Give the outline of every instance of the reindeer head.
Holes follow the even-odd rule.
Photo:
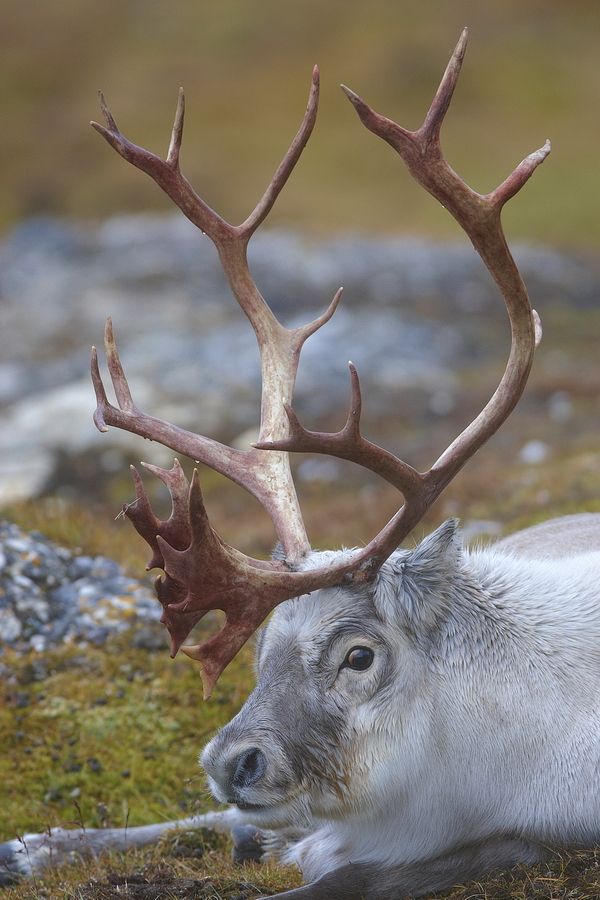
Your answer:
[[[474,192],[456,175],[444,159],[440,144],[440,129],[458,79],[468,36],[465,28],[422,127],[412,133],[376,113],[353,92],[343,87],[365,127],[388,142],[401,156],[413,177],[448,209],[471,240],[500,289],[509,314],[512,336],[510,358],[496,392],[476,419],[463,431],[426,473],[420,473],[406,463],[366,440],[360,433],[361,396],[357,372],[350,363],[351,401],[346,426],[336,434],[314,433],[303,428],[291,408],[297,366],[304,341],[331,318],[340,300],[341,288],[324,314],[307,325],[289,330],[280,325],[256,287],[247,263],[247,244],[266,217],[292,171],[312,132],[317,112],[319,77],[315,67],[307,110],[300,129],[257,207],[240,226],[231,226],[204,203],[180,172],[179,158],[184,116],[184,98],[181,92],[169,151],[165,161],[126,140],[99,94],[106,126],[92,123],[120,155],[153,178],[185,214],[215,244],[230,288],[254,329],[260,350],[263,381],[260,438],[250,451],[236,450],[203,436],[193,434],[141,412],[133,402],[116,349],[110,319],[105,332],[105,349],[118,407],[108,402],[93,350],[92,375],[97,398],[96,425],[103,432],[113,425],[158,442],[222,473],[254,495],[272,517],[284,558],[271,561],[252,559],[224,543],[208,523],[197,471],[189,484],[177,460],[171,471],[145,466],[166,483],[172,498],[172,514],[166,522],[155,518],[139,474],[133,469],[137,500],[123,510],[153,550],[148,568],[160,567],[165,573],[155,584],[165,623],[172,637],[171,656],[180,649],[201,663],[206,698],[210,696],[218,677],[243,644],[278,604],[325,587],[372,581],[393,551],[399,546],[470,457],[494,434],[521,398],[541,330],[503,233],[500,216],[503,205],[519,190],[550,151],[549,144],[527,157],[497,189],[484,197]],[[310,550],[289,466],[289,452],[321,453],[352,461],[380,475],[399,490],[405,499],[395,517],[362,549],[336,556],[317,568],[302,566]],[[224,610],[227,621],[219,633],[198,646],[181,646],[196,623],[211,609]]]

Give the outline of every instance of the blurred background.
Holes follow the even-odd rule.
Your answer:
[[[411,180],[393,151],[363,128],[338,86],[343,81],[380,111],[411,129],[419,127],[462,26],[471,29],[466,61],[442,136],[450,164],[478,191],[489,192],[529,153],[551,138],[553,153],[504,213],[506,229],[546,326],[546,338],[521,412],[488,452],[480,485],[497,518],[515,520],[515,509],[498,510],[502,467],[532,441],[525,464],[544,482],[540,467],[558,458],[561,444],[597,436],[600,322],[598,309],[600,218],[600,7],[595,0],[418,0],[103,0],[0,0],[0,227],[4,238],[0,247],[0,503],[3,507],[42,496],[114,508],[132,496],[126,463],[148,457],[148,447],[120,435],[99,436],[90,424],[89,345],[100,344],[104,319],[114,315],[117,339],[140,404],[152,413],[224,440],[236,440],[255,427],[258,413],[258,365],[251,335],[222,282],[212,247],[202,242],[151,180],[121,160],[87,123],[101,117],[95,93],[101,87],[124,135],[164,157],[180,84],[188,99],[181,167],[198,192],[228,221],[242,222],[261,195],[302,119],[315,62],[322,68],[322,102],[314,136],[251,251],[258,285],[287,325],[321,311],[341,283],[346,287],[342,309],[327,338],[315,338],[299,380],[297,409],[312,427],[339,427],[347,395],[346,360],[360,358],[370,433],[423,469],[485,401],[502,371],[507,345],[505,315],[489,280],[453,220]],[[345,472],[338,464],[302,460],[302,491],[324,497]],[[553,486],[536,489],[541,516],[560,506]],[[346,535],[348,511],[344,508],[333,540],[362,540],[362,527]],[[463,495],[440,508],[439,515],[469,507]],[[475,496],[479,477],[474,467],[462,487]],[[489,466],[495,467],[498,490],[489,498]],[[362,516],[374,505],[355,492]],[[319,511],[317,533],[331,540]],[[269,529],[259,542],[264,553],[273,539]],[[167,465],[169,456],[150,450],[151,458]],[[242,519],[227,512],[225,528]]]
[[[313,64],[320,64],[323,82],[320,119],[311,144],[271,218],[270,225],[286,224],[318,234],[345,231],[455,235],[455,229],[441,210],[399,173],[394,153],[358,126],[352,109],[338,88],[343,81],[381,112],[411,128],[418,127],[448,57],[464,25],[471,29],[467,60],[444,134],[444,145],[453,164],[482,193],[494,187],[520,159],[551,137],[553,160],[537,176],[524,199],[512,205],[506,219],[512,236],[564,245],[595,245],[600,235],[598,143],[600,132],[600,8],[594,0],[418,0],[105,0],[101,4],[90,0],[2,0],[0,46],[0,225],[5,230],[28,215],[43,213],[86,219],[100,219],[119,211],[162,210],[171,208],[151,182],[116,159],[87,124],[100,116],[95,92],[102,88],[122,130],[134,141],[162,155],[166,152],[179,85],[183,85],[189,102],[182,164],[191,181],[226,219],[242,220],[261,193],[297,128],[306,101]]]

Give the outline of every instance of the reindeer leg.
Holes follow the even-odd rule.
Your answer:
[[[48,868],[65,863],[74,857],[96,856],[108,849],[124,852],[130,848],[139,848],[156,843],[166,831],[177,828],[191,828],[206,827],[221,831],[227,831],[242,824],[240,813],[235,806],[227,810],[212,812],[183,819],[143,826],[120,828],[70,830],[62,828],[55,828],[40,834],[27,834],[0,845],[0,886],[6,886],[21,877],[29,877],[38,875]]]

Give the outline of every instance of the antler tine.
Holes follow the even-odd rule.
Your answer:
[[[240,232],[250,237],[267,216],[288,179],[308,141],[313,130],[316,119],[318,107],[320,79],[318,66],[314,66],[310,93],[306,111],[301,126],[263,196],[253,212],[239,228]]]
[[[415,469],[389,452],[365,439],[360,432],[360,419],[362,407],[362,401],[358,374],[353,363],[349,362],[351,381],[351,400],[347,420],[343,428],[338,433],[322,433],[310,431],[304,428],[290,405],[286,405],[286,412],[290,421],[291,433],[289,437],[276,442],[266,442],[253,444],[257,449],[278,449],[290,452],[319,453],[351,461],[374,472],[397,488],[408,498],[423,489],[423,478]]]
[[[427,114],[421,130],[425,134],[438,138],[442,124],[450,104],[460,73],[468,39],[468,28],[465,27],[462,32],[445,71],[433,101]]]
[[[124,505],[122,512],[132,523],[140,535],[147,541],[153,552],[152,558],[147,565],[147,571],[157,567],[164,568],[164,561],[157,538],[160,537],[179,549],[184,549],[190,544],[191,532],[187,510],[190,485],[178,460],[175,458],[172,470],[166,470],[144,463],[142,465],[162,480],[169,490],[172,504],[172,513],[167,521],[163,522],[154,517],[143,481],[134,466],[130,467],[137,497],[133,503]]]
[[[179,171],[179,157],[182,140],[185,112],[185,97],[183,88],[180,88],[175,118],[168,153],[165,162]]]
[[[102,125],[93,121],[90,123],[123,158],[152,177],[193,223],[214,240],[222,240],[230,233],[231,227],[194,192],[189,183],[182,175],[179,168],[179,150],[182,136],[184,113],[184,100],[182,90],[180,92],[170,148],[167,161],[130,142],[121,133],[101,91],[98,94],[101,108],[106,125]]]
[[[123,411],[134,415],[139,412],[133,401],[127,380],[117,350],[114,338],[114,334],[111,316],[107,320],[105,328],[105,339],[104,344],[107,363],[116,398],[119,406]]]
[[[177,427],[141,412],[133,402],[130,391],[117,350],[110,318],[105,328],[105,353],[108,361],[109,371],[119,406],[115,407],[108,400],[99,370],[97,352],[92,347],[92,378],[98,404],[93,420],[100,431],[107,432],[109,426],[118,427],[150,440],[156,440],[175,451],[203,462],[242,484],[245,480],[244,466],[245,458],[243,453],[220,443]]]

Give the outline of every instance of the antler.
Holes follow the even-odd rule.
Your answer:
[[[283,404],[291,400],[300,351],[304,340],[331,317],[339,301],[339,291],[326,312],[314,322],[290,331],[281,326],[261,296],[250,274],[246,254],[248,241],[270,210],[304,148],[313,129],[317,111],[319,83],[318,71],[315,66],[307,110],[300,129],[259,204],[242,226],[230,226],[198,197],[180,171],[179,158],[184,119],[184,94],[180,93],[168,155],[166,161],[129,142],[120,132],[100,92],[100,102],[106,125],[92,124],[125,159],[151,176],[193,223],[211,238],[217,247],[224,271],[233,293],[255,330],[261,354],[263,386],[261,425],[261,439],[278,439],[289,432]],[[245,487],[259,499],[273,518],[284,552],[293,560],[301,559],[310,549],[292,479],[287,454],[277,453],[273,456],[252,452],[247,455],[144,415],[133,404],[119,360],[109,322],[105,336],[107,358],[120,409],[116,410],[106,402],[95,361],[93,373],[99,404],[95,420],[101,431],[108,425],[114,425],[163,443],[170,448],[203,462]]]
[[[341,288],[325,313],[313,322],[290,331],[279,323],[253,283],[246,257],[247,242],[269,212],[305,146],[315,122],[318,96],[318,72],[315,67],[308,106],[302,125],[258,206],[240,227],[227,224],[197,196],[178,168],[185,107],[181,93],[166,161],[126,141],[100,95],[106,127],[91,123],[122,156],[151,176],[189,218],[215,242],[230,288],[253,326],[260,349],[263,384],[260,438],[250,451],[235,450],[142,413],[133,403],[115,346],[110,319],[105,334],[105,350],[119,408],[108,403],[93,350],[92,375],[97,397],[96,426],[103,432],[111,424],[162,443],[221,472],[256,496],[272,517],[286,560],[267,562],[250,558],[225,544],[210,527],[196,472],[190,486],[177,461],[170,472],[146,465],[168,486],[174,507],[170,519],[163,523],[154,517],[142,482],[135,469],[136,501],[123,509],[154,552],[147,568],[160,567],[166,574],[157,580],[157,592],[172,639],[171,654],[175,654],[195,624],[211,609],[224,609],[227,623],[217,635],[195,647],[181,647],[189,656],[201,662],[206,697],[210,695],[220,673],[269,612],[282,601],[345,581],[371,580],[388,557],[417,524],[456,473],[508,417],[523,391],[541,331],[502,231],[500,215],[503,204],[519,190],[549,151],[549,144],[525,159],[501,186],[485,197],[473,192],[449,167],[440,151],[439,132],[460,72],[467,36],[465,28],[422,128],[412,133],[377,114],[354,93],[343,87],[365,125],[397,149],[415,179],[447,207],[467,233],[499,287],[508,308],[512,334],[510,357],[500,385],[482,412],[424,474],[364,439],[360,432],[361,397],[357,372],[350,364],[352,397],[346,426],[338,434],[320,434],[304,430],[290,407],[300,352],[304,341],[331,317],[340,299]],[[353,461],[379,474],[402,492],[406,501],[397,514],[364,549],[341,555],[333,565],[300,571],[310,549],[289,467],[289,451],[324,453]]]
[[[167,522],[160,522],[153,514],[140,477],[134,469],[136,501],[123,510],[153,549],[148,568],[163,567],[166,576],[156,584],[157,593],[164,609],[162,619],[172,635],[171,654],[175,654],[195,624],[211,609],[220,608],[226,612],[226,624],[217,636],[197,647],[185,647],[185,652],[202,662],[206,697],[210,694],[221,671],[274,607],[282,601],[340,580],[341,572],[294,572],[310,551],[286,452],[241,451],[181,429],[141,412],[133,401],[115,344],[110,318],[105,329],[105,352],[118,406],[109,403],[100,375],[96,350],[92,350],[92,378],[98,404],[93,420],[101,432],[113,425],[159,442],[215,469],[251,492],[260,501],[273,520],[286,562],[253,560],[226,545],[210,528],[196,475],[190,486],[177,462],[170,472],[145,466],[164,481],[172,495],[173,513]],[[250,272],[246,256],[249,239],[268,214],[306,144],[313,127],[317,111],[319,78],[315,67],[308,105],[301,127],[259,204],[242,225],[233,226],[223,220],[197,196],[178,167],[184,115],[184,97],[180,93],[171,142],[166,161],[131,143],[121,133],[101,94],[100,101],[106,125],[92,124],[125,159],[152,176],[192,222],[213,240],[232,291],[252,324],[259,344],[262,371],[261,440],[278,440],[290,432],[285,407],[291,401],[300,352],[305,340],[332,317],[342,293],[339,289],[325,313],[312,322],[289,331],[279,323],[257,289]]]
[[[357,374],[351,364],[352,392],[351,408],[345,428],[337,434],[310,433],[302,427],[290,407],[286,408],[292,429],[291,437],[278,441],[257,443],[256,447],[327,454],[350,460],[372,470],[401,490],[406,502],[399,512],[366,549],[384,561],[408,535],[448,484],[477,450],[492,436],[511,413],[521,396],[529,375],[535,349],[541,338],[541,324],[537,313],[531,309],[525,286],[507,244],[501,222],[501,212],[505,203],[516,194],[550,152],[550,143],[528,156],[494,192],[484,196],[473,191],[458,177],[445,160],[440,146],[440,130],[457,82],[465,53],[468,31],[464,28],[423,125],[417,132],[410,132],[375,112],[349,88],[341,86],[366,127],[387,142],[399,153],[413,177],[451,213],[468,236],[500,289],[508,311],[511,328],[511,349],[505,372],[495,393],[480,414],[461,434],[426,473],[420,474],[405,463],[366,441],[360,434],[360,391]]]

